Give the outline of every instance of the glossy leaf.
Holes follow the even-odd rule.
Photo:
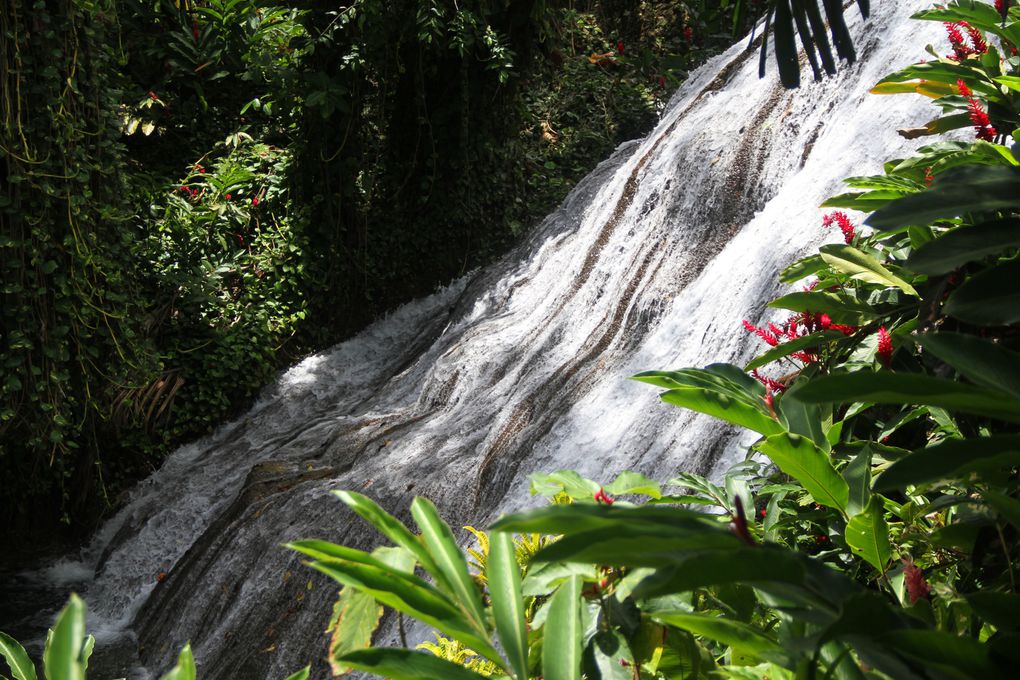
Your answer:
[[[836,471],[826,454],[808,438],[794,434],[781,434],[768,437],[754,447],[769,456],[783,472],[800,482],[817,502],[845,512],[849,496],[849,489],[846,482]]]
[[[958,228],[939,237],[912,253],[906,263],[906,267],[919,273],[930,275],[939,275],[948,273],[968,263],[1001,253],[1009,249],[1020,247],[1020,224],[1015,220],[1002,220],[971,226]]]
[[[426,679],[461,680],[486,680],[486,677],[457,664],[435,656],[430,653],[398,648],[381,648],[377,647],[350,653],[341,659],[344,664],[352,668],[395,680],[422,680]]]
[[[445,582],[450,585],[450,592],[481,633],[486,629],[481,602],[481,595],[475,582],[470,576],[467,563],[449,526],[441,518],[435,505],[426,498],[416,496],[411,506],[411,512],[422,533],[422,537]]]
[[[909,485],[917,485],[943,479],[961,479],[976,470],[1006,468],[1020,464],[1020,436],[999,436],[951,439],[929,447],[915,451],[908,456],[895,462],[876,479],[874,486],[877,491],[888,491],[902,489]]]
[[[860,402],[909,405],[913,404],[933,406],[991,417],[1012,422],[1020,422],[1020,401],[990,390],[953,381],[915,374],[861,371],[820,377],[808,383],[799,391],[799,397],[804,401],[817,403],[832,402]]]
[[[854,279],[883,286],[898,288],[909,295],[917,297],[917,293],[912,286],[895,275],[873,257],[851,246],[842,244],[829,244],[820,248],[823,260],[835,270],[849,275]]]
[[[662,496],[660,487],[658,483],[639,473],[626,471],[620,473],[614,481],[604,487],[604,490],[614,495],[621,495],[632,494],[641,495],[656,499]]]
[[[615,530],[624,525],[649,532],[659,531],[664,535],[710,529],[716,524],[711,517],[699,512],[678,508],[649,506],[633,507],[584,504],[546,506],[502,517],[489,528],[494,531],[508,531],[520,533],[566,534],[592,530],[607,529]]]
[[[871,468],[872,452],[870,446],[866,446],[858,453],[842,471],[842,475],[849,487],[849,498],[847,506],[847,514],[853,516],[863,511],[868,505],[871,499]]]
[[[196,680],[196,666],[189,642],[179,653],[177,665],[160,679],[162,680]]]
[[[548,605],[549,611],[544,627],[545,632],[542,650],[542,673],[544,680],[581,680],[581,632],[581,578],[575,576],[566,581],[552,596]]]
[[[306,666],[306,667],[288,676],[285,680],[308,680],[310,672],[310,666]]]
[[[858,325],[864,321],[879,317],[877,313],[869,305],[832,294],[823,292],[798,292],[783,296],[769,303],[769,307],[801,312],[822,313],[828,314],[835,323]]]
[[[717,391],[700,388],[681,388],[669,390],[659,396],[664,402],[707,414],[766,435],[785,431],[784,426],[766,413],[762,407],[748,401],[734,399],[728,395]]]
[[[13,638],[0,631],[0,654],[6,661],[13,675],[14,680],[37,680],[36,669],[24,648]]]
[[[46,677],[53,680],[85,680],[85,670],[81,655],[85,637],[85,604],[76,594],[72,594],[68,602],[61,611],[46,643],[43,655],[44,672]]]
[[[853,516],[848,523],[845,532],[845,539],[854,553],[876,568],[880,572],[884,573],[885,567],[891,556],[891,548],[888,534],[889,530],[883,516],[883,506],[878,497],[873,497],[865,510]]]
[[[995,326],[1020,323],[1020,287],[1016,287],[1016,281],[1020,279],[1020,260],[1014,259],[982,272],[969,279],[951,294],[942,309],[945,313],[964,322],[978,325]]]
[[[565,493],[573,499],[591,499],[599,488],[598,484],[583,477],[573,470],[562,470],[551,473],[533,473],[529,476],[531,493],[546,496],[552,496],[560,492]]]
[[[515,549],[511,534],[504,532],[494,532],[490,539],[490,550],[486,571],[495,622],[500,641],[514,671],[519,680],[528,680],[528,641],[524,605],[521,586],[521,572],[515,556]]]
[[[655,611],[651,616],[655,620],[719,642],[741,652],[763,659],[782,662],[787,656],[782,647],[773,639],[765,635],[757,628],[742,622],[719,617],[673,610]]]
[[[1015,527],[1020,529],[1020,501],[989,488],[983,491],[982,495],[989,504],[993,506],[1000,516]]]
[[[1020,400],[1020,353],[1006,349],[1000,344],[972,335],[946,332],[913,336],[914,341],[957,370],[965,377],[971,381],[990,388],[998,390]]]
[[[1020,169],[1010,167],[975,165],[968,165],[951,169],[935,177],[932,187],[925,191],[900,198],[872,214],[865,222],[869,225],[881,231],[914,224],[928,224],[937,219],[955,217],[973,212],[985,212],[1020,206]]]
[[[805,335],[795,339],[788,340],[775,347],[771,348],[747,364],[745,370],[750,371],[761,367],[797,352],[824,345],[830,342],[847,337],[842,333],[838,331],[824,330]]]

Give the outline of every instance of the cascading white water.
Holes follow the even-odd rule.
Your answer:
[[[908,148],[894,130],[924,123],[932,112],[917,97],[874,97],[866,91],[887,72],[918,59],[925,41],[935,41],[940,27],[907,19],[921,2],[882,0],[867,23],[847,12],[861,61],[831,79],[792,91],[781,90],[774,71],[759,81],[756,56],[739,44],[697,71],[675,97],[657,129],[641,142],[626,144],[587,178],[523,245],[499,263],[424,300],[410,304],[330,352],[315,356],[284,373],[251,412],[200,442],[184,447],[134,492],[131,502],[101,531],[81,560],[60,562],[46,576],[85,591],[99,633],[133,636],[147,669],[165,669],[184,642],[191,639],[203,679],[279,677],[324,655],[323,629],[336,588],[279,545],[294,538],[316,536],[367,547],[377,538],[327,493],[339,487],[364,491],[401,516],[415,494],[431,497],[451,524],[483,525],[499,513],[528,504],[526,476],[531,471],[570,468],[603,481],[628,468],[663,479],[680,469],[711,473],[737,457],[749,436],[658,401],[656,390],[626,379],[640,370],[745,361],[758,349],[739,323],[762,316],[765,302],[781,292],[776,272],[803,252],[836,235],[821,230],[819,202],[839,189],[843,176],[879,172],[883,162]]]

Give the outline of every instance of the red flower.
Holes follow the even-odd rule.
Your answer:
[[[851,244],[856,236],[854,227],[848,216],[843,211],[836,211],[823,217],[823,226],[828,227],[835,223],[840,229],[843,234],[846,244]]]
[[[694,33],[692,26],[685,26],[683,30],[683,35],[685,42],[689,43],[693,43]]]
[[[890,336],[884,326],[879,328],[878,333],[877,354],[882,364],[888,367],[890,364],[893,351],[893,347]]]
[[[973,96],[973,93],[967,85],[965,81],[959,78],[956,85],[959,95],[969,98]]]
[[[966,29],[973,45],[975,54],[985,54],[988,50],[988,46],[979,30],[971,26],[966,22],[960,22],[962,26]]]
[[[254,206],[258,206],[259,204],[259,200],[258,196],[254,196],[252,199],[252,205]]]
[[[761,375],[756,369],[751,371],[751,376],[760,382],[766,389],[766,400],[769,400],[772,392],[782,394],[788,387],[784,384],[774,379]]]
[[[930,186],[933,180],[932,167],[925,167],[924,174],[924,181],[926,186]]]
[[[199,42],[200,33],[199,32],[199,25],[197,19],[194,19],[192,26],[192,33],[193,39],[196,44]]]
[[[994,6],[997,11],[1004,20],[1005,20],[1008,10],[1009,4],[1009,0],[995,0]]]
[[[225,194],[225,199],[229,201],[230,199],[231,201],[232,196],[230,193],[226,193],[228,194]]]
[[[149,90],[148,93],[149,98],[154,101],[158,101],[158,97],[156,93],[152,90]]]
[[[911,604],[915,604],[920,598],[929,598],[931,591],[931,587],[925,580],[923,571],[911,561],[905,558],[904,581]]]
[[[966,45],[964,38],[960,29],[966,22],[945,22],[944,25],[948,35],[949,40],[954,51],[954,55],[949,55],[948,58],[960,61],[965,59],[974,52],[971,48]]]
[[[594,495],[594,500],[598,503],[609,505],[611,505],[616,501],[608,495],[601,487]]]
[[[181,185],[179,190],[182,192],[187,193],[191,190],[186,186],[184,185]]]
[[[975,130],[976,138],[991,142],[997,133],[996,129],[992,126],[989,118],[986,112],[980,103],[974,97],[967,100],[970,119]]]
[[[667,82],[666,76],[662,75],[664,76],[659,76],[658,80],[658,84],[660,89],[665,89]]]
[[[618,40],[616,47],[616,50],[618,54],[623,55],[625,51],[625,46],[623,40]]]
[[[756,327],[747,320],[743,320],[743,327],[749,332],[756,334],[764,341],[771,346],[775,347],[779,344],[779,340],[775,335],[764,329]]]

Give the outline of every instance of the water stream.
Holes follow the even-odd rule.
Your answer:
[[[771,317],[764,302],[782,292],[776,272],[800,254],[839,235],[821,229],[819,202],[839,190],[841,177],[880,171],[882,162],[909,148],[894,129],[922,125],[933,111],[918,96],[878,97],[866,93],[884,74],[921,57],[921,45],[939,40],[940,26],[907,19],[923,2],[882,0],[864,24],[853,7],[847,13],[861,61],[831,79],[790,92],[780,88],[771,61],[766,79],[757,77],[757,55],[740,43],[696,72],[675,96],[657,129],[645,139],[623,145],[576,188],[521,246],[498,263],[397,311],[354,338],[283,373],[248,414],[174,453],[160,470],[136,489],[129,504],[107,523],[84,552],[20,577],[62,594],[73,588],[85,594],[98,644],[129,650],[134,677],[157,676],[190,639],[204,680],[278,678],[325,655],[324,626],[337,588],[279,545],[290,539],[316,536],[369,548],[377,538],[327,493],[341,488],[363,491],[401,517],[415,494],[431,497],[452,525],[483,525],[498,514],[528,504],[527,473],[569,468],[603,481],[628,468],[663,479],[680,469],[712,474],[739,457],[752,436],[658,402],[656,390],[626,379],[640,370],[745,361],[760,349],[739,322]]]

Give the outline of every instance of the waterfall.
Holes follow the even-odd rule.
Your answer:
[[[402,518],[414,495],[429,496],[452,525],[484,525],[500,513],[529,504],[527,474],[569,468],[603,481],[628,468],[664,480],[680,469],[713,474],[738,458],[754,436],[659,402],[656,390],[627,379],[638,371],[747,360],[761,349],[739,324],[769,316],[764,302],[784,292],[776,273],[799,255],[838,235],[821,229],[819,202],[840,190],[843,176],[881,172],[881,163],[910,147],[894,130],[922,125],[934,111],[919,98],[869,96],[868,89],[889,71],[923,57],[922,45],[939,39],[940,25],[908,20],[924,2],[882,0],[865,23],[851,7],[847,19],[861,59],[831,79],[783,91],[770,58],[768,77],[757,79],[757,52],[740,43],[695,72],[675,96],[655,131],[643,140],[624,144],[573,191],[563,204],[505,259],[389,315],[356,337],[285,371],[248,414],[174,453],[97,535],[83,555],[61,561],[36,575],[58,588],[83,590],[99,642],[137,647],[141,666],[155,674],[169,667],[179,647],[191,640],[203,680],[277,678],[325,655],[325,627],[337,587],[280,546],[287,540],[314,536],[369,548],[377,537],[327,492],[336,488],[362,491]]]

